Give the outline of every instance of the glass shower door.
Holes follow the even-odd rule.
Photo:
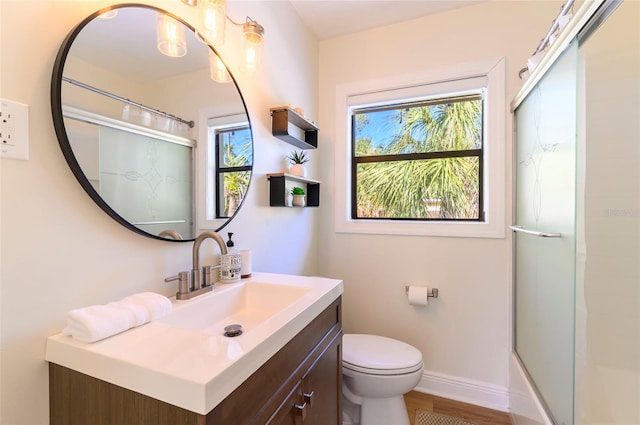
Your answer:
[[[515,111],[516,139],[516,165],[515,258],[515,332],[514,341],[516,353],[550,414],[558,425],[572,425],[574,416],[574,362],[575,250],[576,146],[577,44],[574,40]]]
[[[124,219],[147,232],[156,235],[165,230],[174,230],[186,239],[193,237],[193,155],[191,147],[158,139],[147,135],[136,134],[113,128],[100,126],[99,135],[99,161],[100,173],[99,192],[102,198]]]

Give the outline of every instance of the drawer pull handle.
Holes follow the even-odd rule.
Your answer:
[[[313,403],[314,391],[312,391],[308,393],[303,393],[303,395],[305,403],[309,405],[309,407],[313,407]]]
[[[307,411],[306,406],[307,408],[307,403],[303,403],[302,405],[298,405],[298,404],[295,405],[296,413],[296,423],[297,425],[301,425],[306,419]]]

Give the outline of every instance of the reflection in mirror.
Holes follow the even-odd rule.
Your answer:
[[[208,181],[207,187],[216,189],[206,191],[216,195],[207,197],[207,221],[225,219],[233,216],[238,208],[247,191],[250,180],[253,160],[251,133],[248,123],[243,123],[241,116],[231,116],[208,119],[208,140],[209,164],[215,164],[215,173]]]
[[[197,39],[192,28],[165,12],[150,6],[122,5],[113,19],[100,19],[100,12],[92,15],[75,28],[63,43],[55,63],[52,82],[52,111],[59,142],[66,159],[81,185],[100,207],[124,226],[146,236],[170,240],[193,240],[197,229],[195,187],[206,187],[206,211],[200,216],[215,224],[214,230],[220,230],[237,212],[246,194],[252,174],[253,152],[251,128],[242,97],[233,79],[224,84],[213,80],[214,73],[209,64],[211,48]],[[175,37],[165,35],[166,27],[185,36],[178,46],[167,45]],[[205,173],[196,174],[196,157],[206,157],[200,163]],[[196,182],[196,175],[205,176],[205,181]],[[199,135],[206,135],[206,140],[197,140]]]

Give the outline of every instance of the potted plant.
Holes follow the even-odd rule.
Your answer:
[[[291,166],[290,166],[289,170],[290,174],[301,177],[306,177],[307,173],[307,170],[304,164],[310,161],[308,160],[306,152],[302,151],[297,151],[293,150],[287,157]]]
[[[304,207],[306,204],[305,196],[305,192],[303,188],[299,187],[293,187],[291,190],[291,194],[293,197],[292,201],[292,205],[295,206]]]

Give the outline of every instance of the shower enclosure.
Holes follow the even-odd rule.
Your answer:
[[[517,424],[550,423],[561,425],[611,424],[618,425],[640,424],[640,77],[640,1],[586,1],[582,7],[591,9],[590,13],[573,17],[582,21],[566,38],[557,40],[564,44],[547,64],[543,73],[535,74],[514,101],[516,144],[514,159],[515,173],[514,252],[514,355],[544,413],[537,417],[529,412],[514,412]]]
[[[190,139],[156,131],[149,131],[143,127],[73,108],[67,107],[65,111],[65,127],[76,159],[92,187],[107,204],[123,219],[147,233],[155,235],[171,230],[174,237],[192,238],[194,233],[194,195],[193,168],[195,143]]]

